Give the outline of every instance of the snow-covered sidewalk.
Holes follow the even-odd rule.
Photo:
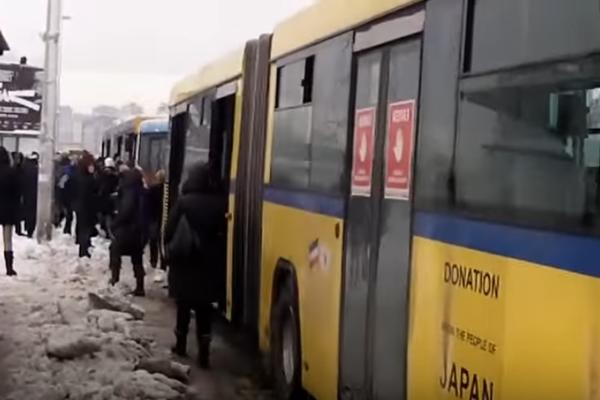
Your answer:
[[[39,246],[34,240],[22,238],[15,239],[15,268],[19,275],[15,278],[6,277],[0,268],[0,399],[21,400],[87,399],[91,400],[160,399],[246,399],[269,398],[268,392],[254,389],[250,379],[245,377],[249,372],[248,361],[239,361],[246,367],[238,366],[237,356],[220,338],[216,338],[214,347],[221,350],[229,359],[223,364],[232,364],[240,370],[232,372],[199,372],[189,377],[190,368],[169,359],[168,343],[171,339],[172,310],[160,285],[151,288],[153,277],[148,277],[147,286],[156,292],[155,298],[138,300],[128,296],[133,280],[131,268],[128,262],[123,262],[122,283],[113,289],[108,284],[108,241],[95,238],[92,260],[82,264],[77,258],[77,249],[71,237],[56,233],[53,241],[48,245]]]

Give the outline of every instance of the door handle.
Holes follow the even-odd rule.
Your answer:
[[[225,214],[225,218],[229,221],[230,221],[234,218],[233,217],[232,213],[228,212]]]

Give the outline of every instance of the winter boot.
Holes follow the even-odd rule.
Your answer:
[[[109,282],[111,286],[115,286],[120,280],[120,269],[118,268],[113,267],[109,270],[111,270],[111,277]]]
[[[132,294],[137,297],[143,297],[145,296],[144,283],[144,278],[143,276],[139,277],[140,276],[136,277],[136,287]]]
[[[187,335],[180,334],[176,332],[176,343],[171,349],[172,354],[183,358],[187,357]]]
[[[199,335],[198,340],[198,351],[197,364],[199,368],[206,369],[210,369],[210,351],[211,335]]]
[[[16,276],[17,274],[14,269],[13,267],[14,257],[14,253],[11,251],[7,251],[3,253],[5,254],[4,255],[6,267],[6,271],[8,276]]]

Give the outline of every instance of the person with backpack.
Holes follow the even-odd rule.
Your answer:
[[[122,170],[119,185],[116,211],[116,215],[110,228],[113,236],[109,250],[110,259],[109,266],[111,273],[110,283],[115,286],[120,280],[121,256],[130,256],[136,281],[136,287],[132,295],[141,297],[145,296],[144,283],[145,272],[143,265],[143,251],[145,246],[144,211],[144,191],[142,175],[140,171],[136,169]]]
[[[4,257],[7,276],[16,276],[17,274],[14,269],[14,256],[12,244],[13,228],[19,222],[20,192],[19,178],[16,169],[11,165],[11,161],[9,153],[5,148],[0,146],[0,224],[2,227],[2,231],[4,250]]]
[[[218,244],[223,235],[225,224],[226,203],[218,193],[208,166],[203,163],[192,166],[187,179],[183,185],[181,193],[169,215],[165,231],[165,240],[169,265],[169,286],[177,305],[177,315],[175,333],[177,342],[171,350],[176,355],[185,356],[187,337],[192,309],[195,314],[198,345],[197,363],[202,368],[208,368],[211,337],[211,322],[213,310],[212,304],[218,297],[217,287],[219,262],[220,257]]]

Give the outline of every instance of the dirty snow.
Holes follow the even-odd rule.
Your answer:
[[[145,359],[165,357],[166,349],[159,349],[152,340],[139,333],[143,324],[144,310],[132,304],[132,299],[127,296],[130,286],[126,284],[108,289],[108,242],[95,238],[91,261],[81,262],[77,259],[77,249],[71,237],[56,233],[55,239],[48,245],[40,245],[29,239],[15,238],[15,268],[19,275],[15,279],[4,276],[3,264],[0,260],[0,352],[5,353],[0,391],[4,400],[22,400],[86,399],[93,400],[158,399],[181,399],[196,398],[194,392],[181,382],[161,374],[135,369]],[[111,307],[98,307],[90,298],[91,293],[110,300]],[[131,282],[131,270],[124,261],[122,276],[124,280]]]

